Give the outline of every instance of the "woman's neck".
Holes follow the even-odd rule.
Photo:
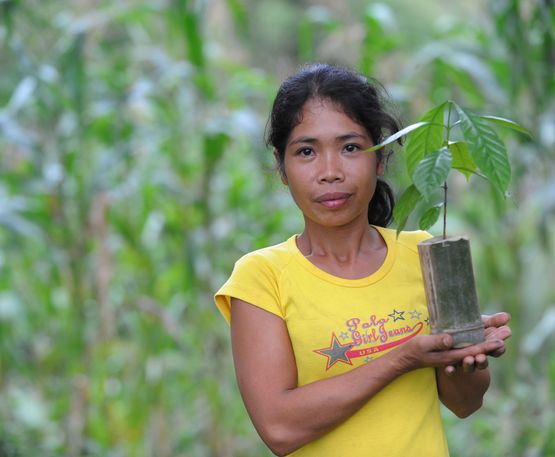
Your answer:
[[[327,227],[313,224],[308,219],[305,223],[305,230],[297,238],[297,245],[302,254],[315,265],[330,274],[349,279],[356,279],[368,276],[377,270],[383,262],[387,253],[387,248],[385,242],[377,230],[372,227],[367,223],[341,227]]]

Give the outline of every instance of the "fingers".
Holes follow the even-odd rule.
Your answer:
[[[431,335],[426,335],[419,339],[421,345],[421,349],[426,352],[445,351],[452,348],[453,343],[453,339],[451,335],[444,333],[445,334]]]
[[[511,337],[512,333],[511,329],[507,326],[502,326],[497,328],[493,327],[489,327],[485,329],[485,338],[488,340],[501,340],[503,341]],[[505,353],[505,344],[503,346],[487,354],[494,357],[499,357]]]
[[[475,365],[476,369],[481,370],[482,370],[488,367],[488,359],[486,355],[484,354],[480,354],[475,357]]]
[[[452,349],[453,341],[452,336],[448,334],[428,335],[423,340],[423,349],[427,351],[442,351],[446,356],[461,359],[468,355],[488,354],[504,347],[504,339],[497,336],[505,336],[506,332],[505,330],[497,329],[493,329],[482,343],[480,343],[462,348]],[[508,334],[511,330],[507,328]]]
[[[501,353],[505,352],[505,346],[503,340],[491,339],[475,345],[457,349],[444,350],[435,354],[436,361],[443,366],[454,366],[458,364],[462,366],[464,372],[472,372],[476,367],[480,369],[487,367],[487,355]]]
[[[483,315],[482,318],[485,328],[485,341],[479,344],[460,349],[455,349],[447,350],[452,346],[448,346],[440,357],[444,362],[444,373],[448,376],[452,376],[457,372],[458,368],[464,373],[472,373],[476,370],[482,370],[488,368],[488,356],[499,357],[504,354],[506,350],[504,340],[508,339],[512,334],[511,329],[506,325],[509,321],[511,317],[508,313],[502,312],[489,316]],[[443,351],[438,343],[436,350]],[[447,338],[442,338],[440,341],[447,342]]]
[[[510,313],[502,312],[491,315],[482,315],[482,320],[485,327],[485,336],[486,340],[500,340],[504,341],[512,336],[512,332],[510,328],[507,324],[511,318]],[[505,347],[504,345],[488,353],[488,355],[495,357],[499,357],[505,353]]]
[[[504,341],[500,339],[488,338],[484,342],[463,348],[451,351],[455,356],[460,355],[461,359],[467,356],[476,356],[480,354],[486,354],[486,355],[504,348]]]
[[[505,352],[505,345],[503,340],[495,338],[493,332],[484,342],[467,347],[452,349],[453,339],[449,334],[431,335],[422,335],[412,340],[404,346],[403,363],[410,369],[427,366],[442,367],[447,375],[451,375],[455,373],[458,367],[465,373],[473,373],[476,369],[481,370],[487,368],[488,364],[487,356],[490,355],[497,357],[501,355]]]
[[[431,349],[434,350],[443,351],[452,348],[453,344],[453,339],[451,335],[447,334],[440,334],[442,335],[437,335],[434,342],[435,343],[433,348]]]
[[[485,330],[485,339],[499,339],[504,340],[509,338],[512,334],[511,330],[508,326],[504,325],[499,327],[487,327]]]
[[[488,360],[486,354],[478,354],[476,357],[468,356],[463,359],[461,363],[457,364],[457,366],[452,365],[449,365],[444,368],[444,371],[447,376],[452,376],[457,372],[457,367],[461,367],[464,374],[470,374],[478,370],[482,370],[488,368]]]
[[[487,356],[484,354],[479,354],[475,357],[469,356],[464,358],[462,363],[463,373],[472,373],[476,370],[482,370],[488,367],[488,363]]]
[[[487,354],[489,356],[497,358],[503,355],[506,351],[506,348],[503,344],[503,346]]]
[[[511,317],[510,313],[504,312],[500,312],[492,315],[482,315],[481,318],[486,328],[491,327],[500,327],[506,325],[510,321]]]

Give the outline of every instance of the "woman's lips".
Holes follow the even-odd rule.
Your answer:
[[[333,209],[341,206],[350,198],[351,194],[347,193],[339,192],[332,193],[327,193],[320,196],[316,199],[317,201],[327,208]]]

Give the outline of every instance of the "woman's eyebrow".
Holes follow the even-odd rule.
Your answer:
[[[355,132],[349,132],[342,135],[337,136],[335,139],[336,142],[341,142],[359,138],[359,139],[363,139],[368,141],[369,139],[368,135],[363,134]],[[289,146],[302,143],[314,144],[318,142],[318,138],[311,137],[307,136],[303,136],[294,139],[288,143],[288,147]]]
[[[295,145],[293,144],[306,143],[313,144],[318,142],[318,139],[313,137],[302,136],[294,139],[288,143],[288,146]]]
[[[366,140],[369,140],[369,137],[367,135],[358,133],[356,132],[350,132],[343,135],[336,137],[336,141],[340,142],[345,141],[352,139],[358,138]]]

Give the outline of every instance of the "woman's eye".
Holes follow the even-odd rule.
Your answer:
[[[349,144],[344,147],[344,149],[348,152],[354,152],[360,149],[358,145],[354,144]]]
[[[312,149],[308,148],[303,148],[299,150],[298,153],[300,156],[307,157],[311,156],[313,153]]]

